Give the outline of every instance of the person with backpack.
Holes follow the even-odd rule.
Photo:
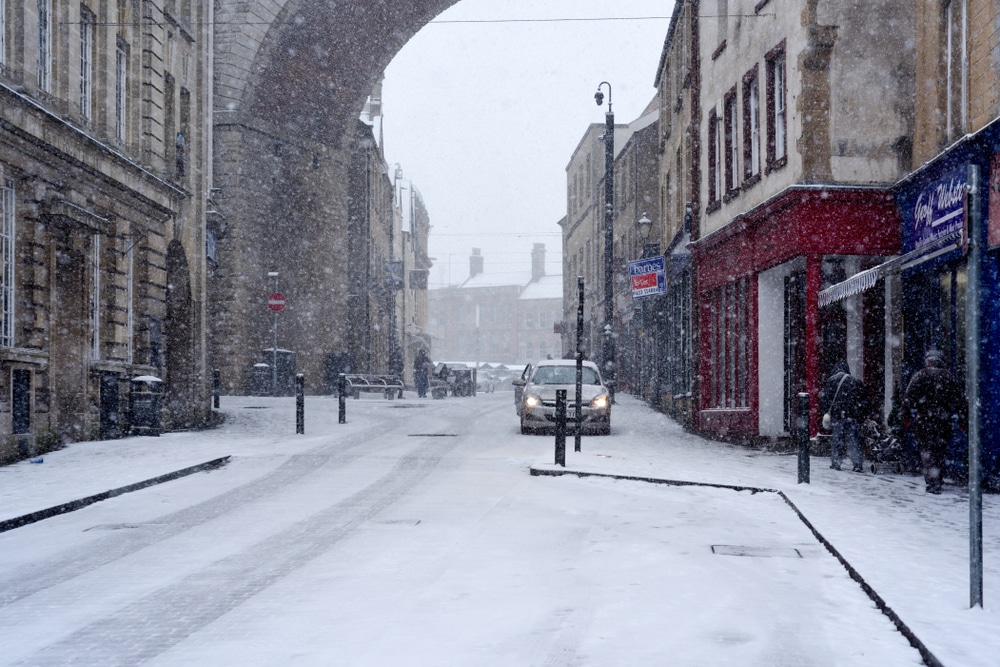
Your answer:
[[[824,418],[829,415],[829,427],[832,432],[831,445],[831,469],[840,470],[845,448],[853,464],[853,472],[863,472],[863,463],[861,445],[862,432],[861,427],[868,414],[868,402],[864,386],[861,380],[852,376],[847,361],[841,361],[834,368],[833,373],[828,379],[824,396],[827,407]]]

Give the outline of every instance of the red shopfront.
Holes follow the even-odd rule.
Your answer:
[[[753,440],[785,437],[791,430],[795,394],[805,391],[812,396],[812,434],[818,430],[818,396],[828,371],[838,359],[856,360],[850,367],[872,386],[878,383],[885,345],[885,306],[875,290],[856,306],[818,307],[819,290],[900,251],[900,225],[898,211],[890,189],[836,186],[793,186],[691,245],[698,286],[696,303],[699,333],[697,429],[707,435],[730,440]]]

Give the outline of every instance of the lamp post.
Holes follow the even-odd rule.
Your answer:
[[[648,376],[651,380],[650,395],[650,400],[659,401],[659,386],[658,341],[659,319],[656,308],[658,304],[654,300],[654,314],[651,327],[648,321],[648,299],[659,299],[659,297],[646,297],[642,304],[642,316],[643,336],[640,353],[642,366],[648,366]],[[649,236],[652,229],[652,222],[643,211],[642,215],[636,222],[638,234],[643,244],[642,255],[643,259],[659,255],[659,244],[655,242],[649,243]]]
[[[603,105],[604,95],[601,88],[607,85],[608,93],[608,109],[606,113],[606,126],[603,140],[605,145],[605,200],[604,233],[604,316],[603,374],[608,383],[613,402],[616,385],[616,357],[614,333],[613,270],[613,252],[614,170],[614,116],[612,108],[611,85],[607,82],[601,82],[594,97],[598,106]]]
[[[275,309],[273,324],[273,346],[272,350],[273,354],[272,363],[272,396],[277,396],[277,337],[278,311]],[[278,288],[278,272],[268,272],[267,276],[274,279],[274,294],[279,293]]]

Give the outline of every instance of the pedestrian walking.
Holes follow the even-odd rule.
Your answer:
[[[428,375],[431,362],[422,348],[418,352],[414,361],[414,380],[419,398],[425,398],[428,390]]]
[[[960,428],[964,429],[968,415],[968,407],[963,388],[944,364],[944,355],[940,350],[932,349],[925,353],[925,366],[913,375],[904,394],[904,407],[910,415],[910,428],[919,449],[927,493],[937,494],[941,492],[945,457],[948,444],[954,433],[953,421],[957,420]]]
[[[831,469],[840,470],[845,448],[853,464],[853,472],[863,472],[863,463],[861,445],[861,426],[868,415],[868,401],[862,381],[852,376],[847,361],[841,361],[834,368],[833,374],[829,377],[824,395],[828,401],[825,413],[830,416],[831,442]]]

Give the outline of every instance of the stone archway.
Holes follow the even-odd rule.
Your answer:
[[[348,227],[348,166],[357,120],[369,93],[392,58],[429,20],[459,0],[372,0],[365,2],[298,0],[222,0],[216,7],[214,122],[214,202],[220,217],[215,225],[217,262],[212,268],[209,289],[210,359],[222,371],[224,392],[244,393],[249,390],[251,368],[263,349],[271,347],[272,320],[264,302],[273,285],[266,273],[276,271],[289,305],[279,318],[279,347],[293,350],[311,391],[321,389],[328,354],[347,348],[343,323],[349,318],[348,286],[343,269],[350,259],[352,230]]]

